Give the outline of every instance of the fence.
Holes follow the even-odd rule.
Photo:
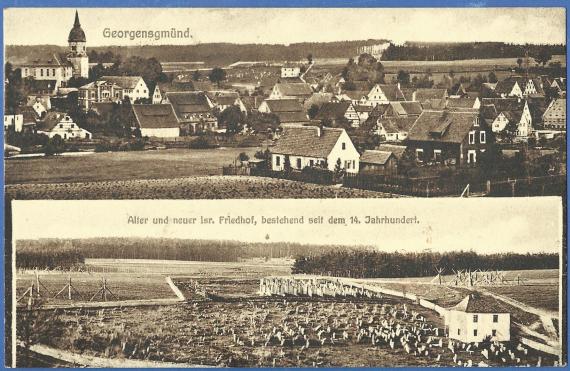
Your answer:
[[[334,183],[334,175],[331,171],[324,169],[310,168],[306,168],[301,171],[297,170],[290,170],[289,172],[281,171],[274,171],[262,168],[254,169],[252,167],[250,175],[257,176],[268,177],[278,179],[283,179],[325,185],[330,185]]]
[[[533,177],[492,181],[490,185],[489,196],[497,196],[501,197],[510,196],[515,197],[538,196],[554,196],[552,195],[562,196],[566,195],[566,174],[560,175],[537,177]]]

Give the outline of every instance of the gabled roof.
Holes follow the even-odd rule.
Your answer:
[[[350,98],[352,100],[359,100],[368,95],[369,91],[363,90],[343,90],[341,94],[342,95],[343,94]]]
[[[465,108],[472,109],[477,99],[476,97],[471,98],[467,97],[463,98],[451,98],[447,100],[447,107],[450,108]]]
[[[39,118],[38,118],[37,114],[33,108],[29,106],[26,106],[22,108],[20,112],[23,116],[23,124],[28,124],[32,123],[35,124]]]
[[[506,305],[490,296],[477,293],[472,293],[467,295],[463,300],[453,307],[449,308],[450,310],[463,312],[468,313],[510,313],[509,309]]]
[[[309,84],[305,83],[277,83],[275,86],[277,87],[283,96],[291,96],[295,97],[302,96],[309,96],[312,94],[312,90]]]
[[[405,100],[406,99],[403,93],[398,86],[399,85],[393,84],[377,84],[388,100],[391,101]]]
[[[304,112],[296,111],[294,112],[278,112],[274,113],[279,119],[280,123],[300,123],[309,122],[308,118]]]
[[[515,79],[508,78],[497,83],[495,89],[494,89],[497,94],[509,94],[517,83],[517,80]],[[519,88],[524,91],[524,87],[519,85]]]
[[[95,102],[91,103],[91,110],[97,113],[98,115],[103,116],[110,114],[113,110],[113,109],[116,104],[117,103],[109,102]]]
[[[392,110],[394,114],[401,116],[411,115],[414,116],[420,115],[423,109],[419,102],[407,102],[403,101],[399,102],[393,102],[393,101],[388,104]]]
[[[268,106],[272,113],[285,112],[303,112],[303,107],[300,102],[296,99],[268,99],[264,101]]]
[[[406,101],[412,101],[413,99],[413,93],[414,93],[416,89],[414,88],[400,88],[400,89],[403,94]]]
[[[361,156],[359,161],[362,163],[376,164],[381,165],[385,165],[388,161],[390,157],[395,155],[391,152],[387,151],[373,150],[366,150]]]
[[[408,132],[414,124],[418,117],[389,117],[387,118],[383,118],[379,120],[382,125],[387,133],[393,133]]]
[[[199,113],[209,113],[211,109],[208,103],[208,99],[204,93],[200,92],[165,92],[165,97],[172,105],[178,117],[181,118],[186,114]]]
[[[340,137],[343,133],[345,129],[335,128],[321,128],[314,126],[297,126],[295,127],[288,127],[284,128],[283,132],[276,144],[271,150],[272,153],[287,155],[294,155],[319,158],[327,158]]]
[[[426,110],[420,115],[410,129],[408,139],[418,141],[432,141],[454,143],[461,144],[468,134],[472,127],[476,118],[480,113],[473,111],[469,112],[449,111],[436,111]]]
[[[407,147],[402,145],[386,144],[382,144],[378,145],[377,150],[387,152],[392,152],[398,160],[399,159],[400,159],[404,153],[406,151]]]
[[[420,88],[415,90],[415,100],[421,102],[423,102],[427,100],[436,99],[443,99],[447,94],[447,93],[446,89],[438,89],[424,88]]]
[[[320,106],[324,103],[333,101],[332,100],[334,95],[331,93],[325,93],[319,92],[321,93],[315,93],[310,96],[304,103],[304,105],[305,109],[309,109],[313,104],[317,105],[320,109]]]
[[[48,111],[45,117],[40,121],[38,121],[38,129],[42,131],[48,132],[52,130],[67,114],[68,113],[62,112],[52,111]]]
[[[133,104],[132,107],[134,114],[134,116],[140,128],[148,129],[151,128],[178,128],[179,124],[171,104],[152,104],[148,105],[140,104]]]
[[[135,88],[137,84],[142,78],[141,76],[103,76],[98,80],[101,80],[109,82],[117,85],[125,89],[131,89]]]
[[[521,99],[515,98],[483,98],[481,104],[484,105],[494,105],[498,113],[505,111],[522,111],[525,105],[525,101]]]
[[[340,102],[329,102],[322,105],[315,118],[317,120],[324,120],[328,119],[333,120],[342,119],[347,111],[351,106],[353,104],[349,101],[342,101]]]

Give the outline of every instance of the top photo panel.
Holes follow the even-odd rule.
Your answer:
[[[565,8],[324,8],[231,8],[9,8],[4,10],[4,155],[6,199],[157,199],[486,197],[564,196],[566,192],[566,18]]]

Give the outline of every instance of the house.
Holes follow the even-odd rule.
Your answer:
[[[229,91],[212,91],[207,93],[208,96],[213,105],[221,112],[230,107],[235,106],[239,108],[242,113],[247,113],[247,109],[240,98],[239,94],[237,92]]]
[[[217,119],[212,112],[212,103],[204,92],[168,92],[164,94],[163,103],[171,104],[174,110],[177,119],[181,127],[181,134],[195,134],[208,131],[215,131],[219,128]]]
[[[533,133],[533,123],[531,111],[529,107],[528,101],[524,101],[518,98],[502,98],[497,99],[489,98],[483,98],[482,105],[493,105],[497,114],[495,118],[492,121],[491,128],[494,133],[499,133],[503,132],[509,123],[516,123],[517,127],[515,135],[520,140],[525,140]]]
[[[294,124],[292,125],[307,123],[309,122],[302,105],[297,99],[267,99],[259,105],[258,111],[262,113],[272,113],[278,116],[281,124],[289,125]]]
[[[162,102],[163,96],[159,84],[156,84],[153,91],[152,96],[152,104],[159,104]]]
[[[389,144],[387,144],[383,143],[385,144],[380,144],[376,149],[380,151],[389,152],[391,152],[395,156],[397,160],[400,160],[406,151],[407,147],[403,145]]]
[[[566,97],[566,78],[560,77],[561,78],[557,78],[553,79],[549,86],[554,89],[555,89],[558,94],[558,96],[562,98]]]
[[[478,343],[486,340],[502,342],[511,340],[511,317],[509,312],[505,306],[495,299],[489,296],[477,293],[472,293],[465,297],[462,301],[452,308],[449,308],[445,316],[445,323],[448,330],[449,338],[458,340],[465,343]]]
[[[507,79],[497,82],[494,91],[496,95],[502,98],[510,97],[514,97],[523,98],[525,89],[525,86],[521,87],[519,83],[520,81],[516,79],[511,78],[507,78]]]
[[[80,127],[75,123],[73,121],[69,115],[65,115],[59,120],[48,120],[42,129],[43,130],[38,130],[38,133],[43,133],[47,135],[51,138],[58,136],[64,140],[81,139],[92,139],[92,134],[86,130]]]
[[[175,114],[173,107],[169,104],[154,104],[150,105],[140,104],[133,104],[132,107],[133,115],[135,122],[135,127],[140,128],[141,136],[146,137],[169,138],[180,137],[180,125]]]
[[[375,133],[380,136],[380,141],[395,142],[400,142],[408,138],[410,129],[414,124],[418,117],[383,117],[376,120],[376,126]]]
[[[41,118],[45,118],[49,112],[46,111],[39,117],[33,107],[26,106],[21,109],[20,112],[23,118],[22,121],[22,131],[29,132],[34,132],[38,122]]]
[[[51,100],[49,95],[41,96],[32,95],[27,97],[26,106],[32,107],[36,113],[38,117],[42,117],[45,113],[51,109]]]
[[[21,114],[5,114],[4,117],[4,129],[5,131],[11,129],[12,127],[15,132],[22,132],[23,128],[23,115]]]
[[[397,158],[391,151],[371,150],[365,150],[360,158],[360,167],[359,171],[361,174],[372,175],[397,175]]]
[[[462,83],[457,83],[452,86],[452,87],[448,89],[449,98],[462,98],[467,96],[468,94]]]
[[[458,109],[462,110],[467,109],[479,109],[481,105],[481,100],[477,97],[464,97],[460,98],[451,98],[446,101],[446,105],[448,109]]]
[[[412,94],[412,101],[416,101],[421,103],[422,105],[433,100],[441,100],[446,101],[448,98],[448,94],[447,89],[423,88],[417,88]]]
[[[418,102],[410,102],[403,101],[399,102],[391,102],[388,104],[384,113],[384,117],[418,117],[423,110],[422,105]]]
[[[543,124],[545,128],[555,129],[559,129],[566,130],[566,98],[556,98],[558,99],[553,99],[547,108],[542,117]]]
[[[318,92],[320,93],[315,93],[313,94],[304,102],[303,107],[305,111],[309,110],[311,106],[315,105],[316,106],[320,109],[321,106],[325,103],[333,101],[333,97],[334,97],[333,93],[328,93]]]
[[[484,121],[480,120],[479,113],[472,110],[464,112],[460,111],[439,111],[425,110],[417,119],[410,129],[406,144],[415,151],[417,161],[429,163],[446,163],[452,165],[475,164],[480,153],[486,150],[489,133]]]
[[[391,102],[398,101],[404,101],[405,97],[403,93],[400,89],[399,84],[376,84],[369,92],[366,97],[368,97],[367,102],[370,105],[375,106],[379,104],[387,104]]]
[[[300,82],[302,83],[276,83],[273,88],[269,97],[269,99],[296,99],[302,103],[311,96],[313,92],[309,84]]]
[[[360,121],[360,123],[367,122],[365,121],[369,118],[370,114],[374,108],[374,107],[368,105],[364,105],[359,104],[355,105],[354,106]]]
[[[281,67],[281,78],[296,78],[300,76],[301,74],[301,69],[299,65],[291,64],[286,64]]]
[[[132,103],[139,99],[148,99],[150,93],[148,88],[144,80],[141,76],[104,76],[99,79],[110,84],[114,84],[118,86],[122,89],[122,93],[123,97],[129,97]]]
[[[122,88],[116,84],[102,80],[98,80],[79,87],[78,102],[84,111],[87,111],[91,109],[94,103],[109,102],[119,102],[123,100],[124,96],[124,92]]]
[[[283,171],[288,161],[292,169],[301,170],[306,167],[324,167],[333,172],[336,165],[340,162],[340,167],[348,173],[358,173],[359,169],[359,154],[350,138],[344,129],[338,128],[321,128],[317,126],[291,126],[284,128],[281,136],[277,141],[274,147],[270,148],[271,154],[271,168],[275,171]]]
[[[360,123],[360,119],[359,115],[354,106],[350,101],[343,101],[339,102],[334,102],[324,103],[319,111],[315,117],[315,120],[319,120],[322,122],[329,121],[332,126],[336,126],[340,123],[345,120],[353,127],[359,127]]]
[[[341,101],[351,101],[355,105],[371,105],[368,100],[368,91],[362,90],[344,90],[338,95],[337,95],[335,99]]]

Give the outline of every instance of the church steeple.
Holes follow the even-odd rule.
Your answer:
[[[80,28],[81,26],[79,20],[78,11],[76,10],[75,16],[74,27],[76,27]]]
[[[76,9],[74,23],[72,28],[70,31],[68,39],[69,49],[67,57],[73,68],[73,76],[88,77],[88,58],[86,50],[86,37],[79,20],[78,12]]]
[[[82,28],[81,27],[78,14],[78,12],[76,9],[74,25],[69,34],[68,41],[69,42],[86,42],[86,39],[85,34]]]

